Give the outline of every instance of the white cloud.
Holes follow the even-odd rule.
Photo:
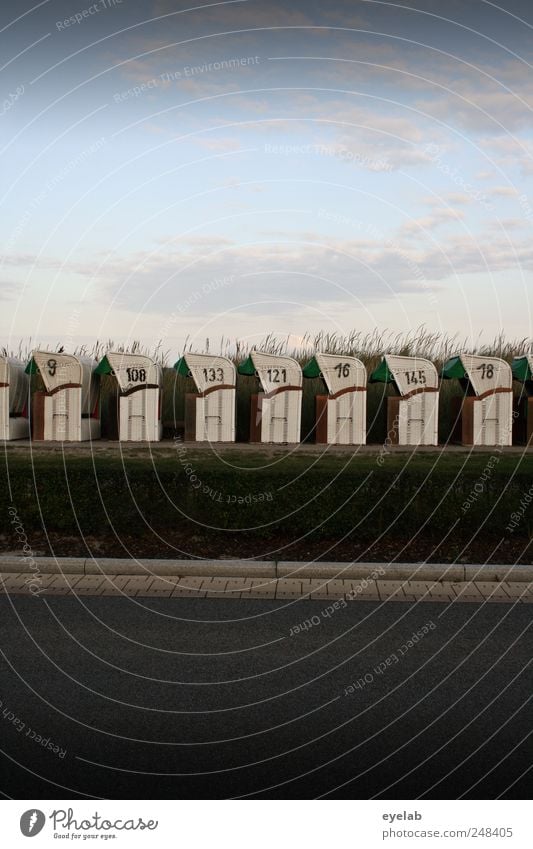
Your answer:
[[[237,151],[243,147],[240,139],[227,137],[221,138],[211,137],[200,137],[195,138],[195,145],[206,150],[218,152],[233,151]]]
[[[499,220],[490,222],[489,227],[494,230],[507,232],[508,231],[512,231],[521,230],[532,225],[523,219],[517,218],[507,218]]]
[[[17,288],[19,288],[16,284],[3,280],[0,284],[0,301],[6,301],[11,300],[14,298]]]
[[[416,218],[402,225],[401,232],[407,234],[419,235],[425,231],[431,231],[442,225],[460,221],[465,217],[463,211],[446,208],[439,208],[429,215]]]
[[[472,203],[472,196],[462,192],[446,192],[435,197],[433,196],[426,196],[421,199],[421,203],[428,206],[438,208],[447,206],[448,204],[465,205]]]
[[[10,265],[62,269],[62,280],[73,274],[89,277],[101,292],[97,299],[113,308],[163,315],[177,310],[190,315],[213,315],[229,308],[260,313],[262,301],[275,301],[271,312],[304,309],[323,302],[345,304],[361,300],[367,303],[378,303],[408,292],[430,297],[446,280],[464,274],[489,274],[511,269],[533,271],[533,247],[530,239],[510,240],[510,231],[518,228],[518,220],[509,221],[505,234],[499,235],[491,228],[479,236],[449,234],[437,241],[434,236],[419,244],[412,241],[413,232],[423,227],[433,233],[437,227],[462,215],[455,210],[438,210],[433,215],[410,222],[391,237],[376,233],[365,234],[364,230],[349,239],[335,239],[313,232],[271,234],[268,240],[253,244],[238,244],[220,236],[162,237],[158,250],[108,258],[100,267],[96,261],[62,263],[59,259],[36,260],[26,255],[8,257]]]
[[[500,166],[503,171],[513,173],[517,167],[523,176],[529,176],[533,174],[533,143],[531,139],[523,136],[499,135],[495,137],[483,137],[479,142],[480,146],[485,150],[493,163]]]
[[[513,187],[509,186],[496,186],[487,190],[487,194],[496,197],[517,197],[519,193],[517,189]]]

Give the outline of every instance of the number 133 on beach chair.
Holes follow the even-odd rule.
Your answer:
[[[235,442],[236,373],[235,365],[227,357],[204,354],[186,353],[178,360],[173,368],[184,377],[191,377],[198,393],[187,393],[185,397],[185,441]]]

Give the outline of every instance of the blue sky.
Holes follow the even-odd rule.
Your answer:
[[[533,190],[533,13],[526,3],[448,2],[296,2],[289,5],[255,0],[208,4],[100,0],[96,3],[51,1],[36,4],[2,3],[0,27],[4,43],[2,77],[2,259],[0,335],[6,347],[17,347],[20,339],[73,345],[98,339],[162,341],[164,348],[178,354],[186,337],[202,349],[208,336],[215,348],[221,336],[255,342],[269,332],[298,339],[306,332],[386,329],[408,331],[420,325],[469,338],[531,337]]]

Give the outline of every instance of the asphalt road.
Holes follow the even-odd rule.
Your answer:
[[[357,602],[325,614],[328,602],[196,599],[28,597],[0,597],[0,728],[2,755],[1,791],[12,798],[307,798],[529,798],[531,789],[531,746],[526,738],[531,729],[531,605],[526,605]],[[418,629],[423,635],[407,643]]]

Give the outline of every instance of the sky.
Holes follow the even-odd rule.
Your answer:
[[[35,4],[9,0],[0,6],[2,49],[0,113],[2,244],[0,290],[0,346],[15,351],[20,344],[64,345],[67,350],[97,340],[128,344],[137,339],[176,355],[186,346],[216,350],[222,338],[256,345],[268,332],[297,344],[307,333],[414,332],[420,326],[473,342],[497,337],[530,338],[533,253],[533,7],[523,0],[498,4],[481,0],[282,2],[251,0],[206,3],[163,0],[45,0]]]

